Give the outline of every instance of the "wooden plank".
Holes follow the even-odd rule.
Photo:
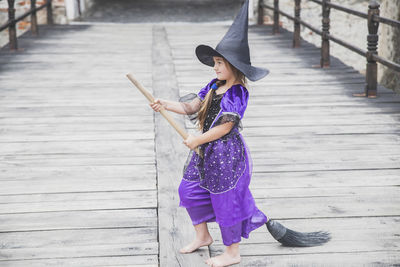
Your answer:
[[[356,186],[334,187],[304,187],[299,191],[299,187],[291,188],[264,188],[266,187],[258,188],[253,185],[252,192],[255,199],[262,198],[268,199],[271,198],[301,198],[322,197],[326,198],[337,197],[353,197],[355,196],[361,198],[368,197],[376,197],[377,195],[381,195],[391,199],[392,201],[396,201],[400,200],[400,188],[397,186],[382,186],[379,188],[364,187]]]
[[[155,190],[131,191],[117,192],[97,192],[65,193],[32,195],[30,194],[6,196],[0,196],[0,214],[30,213],[37,212],[67,211],[102,210],[127,209],[157,208],[157,194]]]
[[[66,133],[73,132],[77,133],[81,132],[90,133],[99,133],[121,131],[151,131],[154,127],[148,124],[142,125],[138,130],[137,124],[131,123],[133,124],[119,123],[121,124],[107,123],[97,124],[85,123],[80,124],[32,124],[27,127],[24,125],[10,125],[2,127],[2,131],[6,133],[25,133],[30,134],[37,133],[35,134],[44,133]]]
[[[91,123],[109,123],[111,119],[112,123],[133,123],[131,117],[129,116],[98,117],[92,117],[58,117],[54,118],[50,117],[25,118],[2,118],[1,120],[5,125],[22,124],[26,125],[35,124],[70,124],[74,123],[75,124],[86,123],[90,122]],[[142,118],[134,122],[140,124],[145,124],[152,117],[148,116],[142,116]]]
[[[88,246],[95,245],[100,243],[104,245],[123,244],[132,243],[133,240],[138,243],[143,242],[148,242],[150,243],[157,242],[157,227],[136,227],[128,228],[115,228],[93,229],[52,230],[48,231],[14,232],[2,233],[2,247],[10,249],[41,248],[45,248],[49,246],[54,247],[61,248],[67,245],[76,247],[81,246]]]
[[[358,251],[356,252],[331,253],[309,254],[294,254],[278,255],[258,256],[254,255],[241,257],[243,258],[239,266],[246,266],[250,267],[255,266],[295,266],[303,267],[310,266],[325,266],[329,267],[344,266],[390,266],[393,262],[400,262],[399,251]]]
[[[382,102],[384,103],[379,103],[380,108],[381,107],[386,109],[377,113],[376,108],[366,108],[362,106],[358,105],[354,106],[349,105],[347,106],[341,106],[340,109],[327,106],[315,106],[301,107],[295,106],[290,109],[292,110],[285,110],[278,106],[272,106],[268,108],[268,111],[275,113],[279,112],[279,116],[294,116],[295,113],[299,120],[303,116],[308,116],[313,117],[317,112],[319,116],[335,116],[349,114],[347,113],[358,114],[362,113],[365,114],[369,114],[373,113],[378,114],[392,114],[400,111],[399,107],[390,103],[386,103]],[[264,112],[267,110],[261,105],[255,105],[248,108],[249,118],[256,118],[260,116],[254,116],[251,112],[255,114]],[[273,116],[265,114],[265,118],[269,118]],[[248,118],[246,115],[246,120]]]
[[[358,196],[324,197],[314,197],[288,198],[284,199],[280,198],[258,199],[256,202],[260,209],[264,211],[273,218],[310,218],[331,217],[329,218],[340,217],[369,216],[397,216],[400,211],[397,198],[385,197],[379,193],[374,196]]]
[[[102,141],[109,140],[137,140],[137,141],[141,140],[146,141],[154,138],[154,133],[149,131],[127,132],[122,132],[113,131],[109,132],[99,132],[96,134],[71,132],[70,134],[65,133],[49,133],[43,132],[43,134],[29,135],[28,133],[16,135],[17,134],[3,134],[0,138],[0,143],[7,142],[27,142],[60,141],[69,141],[98,140],[96,141],[104,140]]]
[[[52,230],[75,229],[111,228],[130,227],[153,227],[157,225],[156,212],[154,209],[123,209],[121,210],[108,210],[86,211],[68,211],[52,212],[9,214],[0,214],[0,219],[1,223],[0,228],[0,233],[7,232],[32,231]]]
[[[107,191],[142,190],[152,190],[156,188],[156,182],[150,178],[146,180],[140,180],[129,178],[100,179],[92,178],[92,179],[83,181],[82,177],[68,180],[63,182],[52,180],[50,176],[46,179],[36,179],[38,180],[20,179],[19,181],[15,181],[11,178],[8,180],[2,180],[1,182],[3,186],[0,189],[0,195],[31,194],[59,193],[82,192],[94,191],[96,192]],[[29,183],[29,188],[25,185]]]
[[[284,126],[274,125],[268,126],[246,127],[243,122],[244,128],[241,134],[247,139],[253,136],[265,137],[276,136],[288,136],[295,135],[300,137],[303,136],[305,137],[311,135],[314,137],[321,135],[325,135],[364,134],[366,135],[373,134],[378,137],[381,134],[394,134],[399,133],[400,129],[396,124],[380,124],[378,128],[375,124],[357,125],[326,125],[322,126],[318,125],[306,125],[302,126],[300,125]]]
[[[1,108],[8,107],[18,107],[22,105],[26,107],[40,107],[59,106],[64,108],[73,107],[79,107],[83,108],[92,107],[99,107],[100,105],[104,108],[108,107],[112,108],[116,107],[128,109],[128,111],[139,112],[147,115],[151,115],[149,111],[149,107],[145,106],[140,102],[134,98],[137,95],[132,95],[133,99],[123,100],[115,98],[115,91],[113,95],[108,96],[106,95],[102,97],[108,97],[107,101],[101,98],[94,97],[87,93],[87,97],[90,97],[90,100],[86,99],[78,99],[78,97],[69,95],[62,99],[60,97],[42,98],[38,98],[34,99],[30,96],[9,97],[3,100],[4,104]],[[136,107],[132,107],[132,102],[137,103]],[[43,90],[43,94],[47,91]],[[84,93],[81,97],[85,97]],[[137,118],[140,120],[143,118]],[[109,113],[106,115],[110,115]]]
[[[341,241],[336,241],[334,246],[333,243],[329,243],[323,246],[302,248],[294,248],[290,249],[290,254],[295,254],[328,253],[347,253],[348,251],[361,252],[369,252],[382,251],[381,247],[386,245],[389,247],[385,250],[398,253],[400,251],[395,244],[399,240],[387,240],[372,240],[368,243],[364,241],[357,242]],[[240,248],[241,255],[247,256],[258,255],[283,254],[287,254],[287,248],[282,248],[276,244],[257,244],[257,246],[243,244]],[[212,250],[212,256],[217,255],[223,253],[223,247],[215,245]],[[370,245],[374,245],[373,247]]]
[[[182,169],[177,167],[184,163],[189,151],[182,146],[182,138],[176,136],[175,130],[170,127],[167,122],[160,114],[155,114],[156,147],[158,188],[158,199],[159,205],[158,212],[159,218],[160,266],[196,266],[210,255],[207,247],[200,249],[193,253],[184,255],[179,253],[179,249],[191,242],[194,237],[194,229],[189,218],[184,209],[178,207],[179,203],[178,187],[182,173]],[[174,71],[172,67],[173,63],[169,51],[169,45],[166,31],[163,26],[154,26],[153,31],[154,40],[153,47],[153,87],[156,94],[165,99],[176,99],[179,93]],[[183,118],[174,114],[174,118],[180,123],[183,123]]]
[[[365,133],[361,134],[335,135],[337,136],[330,135],[307,135],[293,136],[293,135],[286,137],[284,141],[279,136],[259,137],[246,137],[246,142],[251,146],[255,146],[255,144],[262,142],[272,149],[277,147],[282,148],[286,145],[292,146],[297,143],[298,147],[309,147],[314,143],[323,144],[324,148],[327,146],[333,145],[337,142],[336,147],[339,148],[343,145],[347,146],[350,145],[370,145],[372,149],[381,145],[396,145],[400,141],[400,137],[396,134],[383,134],[379,136],[380,141],[379,144],[374,144],[377,138],[376,135],[372,134]],[[353,149],[350,146],[349,149]],[[310,137],[312,136],[312,140]]]
[[[99,179],[111,179],[112,177],[119,178],[129,178],[134,179],[135,175],[131,174],[140,174],[135,181],[141,179],[155,177],[155,169],[150,165],[111,165],[109,166],[104,164],[97,166],[68,166],[63,168],[62,166],[36,166],[24,168],[6,169],[0,174],[0,179],[5,180],[10,180],[12,177],[14,181],[21,180],[34,180],[48,177],[52,177],[56,180],[61,178],[69,177],[72,179],[82,179],[83,176],[86,180]]]
[[[155,173],[151,166],[147,166],[148,172],[136,172],[139,176],[132,175],[136,169],[128,168],[114,168],[111,166],[103,166],[103,168],[96,168],[93,166],[82,168],[67,167],[64,171],[58,167],[54,167],[54,170],[45,169],[33,172],[28,168],[25,173],[21,173],[17,176],[13,174],[4,175],[4,178],[1,179],[2,187],[0,187],[0,194],[23,194],[46,193],[77,192],[99,191],[138,190],[154,190],[156,185],[155,177]],[[27,182],[31,185],[29,187],[25,186]],[[69,169],[75,169],[73,172]],[[96,171],[91,170],[96,169]]]
[[[379,190],[381,186],[396,186],[400,185],[399,176],[399,170],[395,169],[368,169],[366,170],[337,170],[323,171],[325,170],[304,172],[286,171],[272,172],[268,173],[262,172],[253,172],[252,178],[250,186],[253,188],[263,188],[267,189],[274,188],[297,188],[301,190],[304,188],[323,188],[334,187],[338,188],[343,187],[370,187]]]
[[[3,261],[6,266],[21,267],[30,266],[30,267],[53,266],[80,266],[84,267],[103,266],[129,266],[152,267],[158,267],[158,255],[134,255],[136,256],[131,256],[91,257],[66,258],[44,259],[28,259],[13,261]]]
[[[0,155],[15,154],[30,154],[39,153],[43,154],[50,153],[68,153],[91,154],[112,154],[115,152],[127,150],[135,151],[136,155],[151,156],[154,150],[154,145],[150,140],[145,142],[139,142],[131,140],[123,141],[113,140],[112,142],[100,141],[96,141],[84,140],[86,141],[62,142],[64,141],[56,142],[31,142],[27,143],[23,142],[13,142],[3,143],[0,149]]]
[[[135,245],[131,244],[103,245],[80,246],[76,247],[70,246],[55,248],[43,248],[19,249],[2,249],[2,256],[7,259],[16,260],[37,259],[60,258],[66,258],[83,257],[81,256],[88,257],[120,256],[143,255],[156,255],[158,251],[158,243],[156,242],[150,243],[142,242]],[[3,261],[0,258],[0,263]]]
[[[282,165],[274,164],[269,165],[265,164],[257,167],[253,172],[260,172],[265,174],[272,173],[291,171],[302,172],[325,171],[341,171],[360,170],[383,169],[394,169],[399,170],[398,163],[392,163],[389,161],[386,162],[366,161],[361,162],[355,161],[350,163],[342,162],[326,162],[322,163],[316,162],[310,162],[303,164],[302,163],[296,164],[286,164]]]
[[[89,166],[108,165],[106,166],[115,165],[150,165],[155,163],[154,157],[148,156],[141,156],[137,154],[130,155],[124,154],[115,155],[114,157],[105,157],[100,154],[83,155],[78,153],[60,154],[53,153],[45,155],[39,154],[21,154],[12,156],[12,159],[6,155],[1,163],[0,161],[0,166],[3,167],[17,166],[22,167],[34,167],[40,165],[45,165],[50,167],[57,166]]]

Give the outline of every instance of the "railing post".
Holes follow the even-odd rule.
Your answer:
[[[52,0],[46,0],[48,4],[47,7],[47,23],[48,25],[52,25],[53,23],[52,8]]]
[[[321,37],[322,41],[321,46],[321,63],[320,61],[321,68],[328,67],[330,66],[330,47],[328,35],[329,35],[330,23],[330,8],[331,7],[326,4],[331,1],[329,0],[323,0],[322,3],[322,33]]]
[[[263,0],[259,0],[258,11],[258,25],[262,25],[264,21],[263,22],[264,14],[264,10],[262,4],[263,4]]]
[[[79,16],[83,15],[82,14],[81,7],[81,1],[79,0],[77,0],[78,12]]]
[[[294,15],[295,13],[294,28],[293,43],[293,47],[299,47],[300,45],[300,21],[299,23],[300,18],[301,4],[301,0],[295,0]]]
[[[37,18],[37,14],[36,11],[33,11],[31,15],[31,31],[34,36],[37,36],[38,34]],[[32,10],[36,8],[36,0],[31,0],[31,8]]]
[[[273,30],[273,34],[275,34],[279,33],[279,11],[278,13],[279,9],[279,0],[274,0],[274,19]]]
[[[15,0],[8,0],[8,20],[11,21],[15,21],[9,25],[9,44],[10,50],[16,50],[18,49],[17,38],[16,28],[15,15],[15,11],[14,4]]]
[[[373,54],[377,54],[378,36],[377,31],[378,33],[379,22],[373,20],[374,15],[379,16],[380,11],[379,8],[380,6],[378,2],[374,0],[369,2],[368,17],[368,26],[367,47],[368,51],[367,52],[366,78],[365,96],[369,97],[376,97],[377,93],[377,63],[372,57]]]

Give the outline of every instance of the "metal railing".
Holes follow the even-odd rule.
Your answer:
[[[367,62],[366,73],[366,84],[364,93],[360,94],[353,94],[357,96],[377,97],[377,62],[391,69],[400,73],[400,64],[380,57],[377,52],[378,38],[378,31],[379,23],[383,23],[391,26],[400,28],[400,21],[390,19],[379,16],[380,11],[379,9],[380,5],[377,1],[373,0],[369,2],[368,14],[332,3],[328,0],[307,0],[322,6],[322,25],[321,30],[300,19],[301,5],[301,0],[294,0],[294,16],[291,15],[279,9],[279,0],[274,0],[274,6],[267,5],[260,0],[259,11],[259,24],[262,24],[263,16],[263,7],[274,11],[274,21],[272,30],[274,35],[279,33],[279,15],[283,15],[294,22],[293,47],[300,47],[300,25],[303,25],[321,36],[321,57],[320,64],[322,68],[330,67],[330,40],[366,58]],[[362,18],[367,19],[368,32],[367,39],[367,50],[361,49],[329,33],[330,25],[330,8],[339,10]]]
[[[39,32],[38,28],[37,19],[37,12],[43,8],[47,8],[47,24],[51,25],[53,24],[52,9],[52,0],[45,0],[44,4],[40,6],[36,6],[36,0],[31,0],[31,6],[29,10],[23,14],[16,18],[15,17],[15,7],[14,9],[15,0],[8,0],[8,21],[4,24],[0,26],[0,32],[8,28],[9,32],[9,46],[10,50],[17,50],[18,48],[16,28],[16,24],[27,16],[31,15],[31,30],[33,35],[37,36]]]

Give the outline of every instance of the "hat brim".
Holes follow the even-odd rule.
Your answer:
[[[195,51],[196,55],[200,61],[201,62],[206,65],[213,67],[214,66],[214,62],[213,58],[214,56],[219,57],[224,57],[214,49],[212,47],[205,45],[200,45],[198,46],[197,46]]]
[[[214,67],[214,62],[213,57],[215,56],[224,58],[245,75],[248,79],[252,81],[256,81],[264,77],[269,74],[269,70],[264,68],[255,67],[248,64],[240,61],[233,57],[231,57],[226,53],[220,52],[209,46],[204,45],[197,46],[195,51],[196,55],[200,62],[208,66]]]

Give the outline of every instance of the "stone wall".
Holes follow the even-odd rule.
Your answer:
[[[367,50],[367,36],[368,32],[367,25],[367,20],[337,10],[331,9],[330,20],[331,18],[331,26],[330,33],[339,38],[345,40],[362,49]],[[399,49],[400,35],[398,29],[396,32],[392,27],[380,24],[379,29],[379,38],[378,53],[385,58],[400,63]],[[363,57],[331,41],[330,46],[331,55],[338,58],[348,65],[353,67],[361,73],[365,75],[366,67],[366,59]],[[301,6],[301,18],[318,29],[321,29],[322,11],[321,6],[309,1],[302,1]],[[378,78],[380,83],[388,88],[400,93],[400,79],[399,74],[392,71],[388,71],[378,64],[379,68],[378,73]],[[381,16],[400,20],[400,0],[381,0]],[[332,0],[332,2],[363,12],[367,13],[369,0]],[[312,43],[319,47],[321,46],[321,37],[305,27],[301,26],[301,37],[307,41]],[[279,0],[280,8],[290,14],[294,14],[294,0]],[[280,24],[286,29],[293,31],[293,23],[285,17],[280,16]],[[265,9],[264,23],[272,23],[272,11]],[[265,3],[273,6],[273,0],[264,0]]]
[[[380,24],[379,29],[379,54],[383,57],[391,60],[399,64],[400,64],[400,28],[396,28],[385,24]],[[378,63],[378,76],[380,83],[388,88],[392,88],[398,93],[400,93],[400,73],[393,71],[382,65]],[[385,0],[381,2],[381,16],[384,17],[400,21],[400,0]]]

